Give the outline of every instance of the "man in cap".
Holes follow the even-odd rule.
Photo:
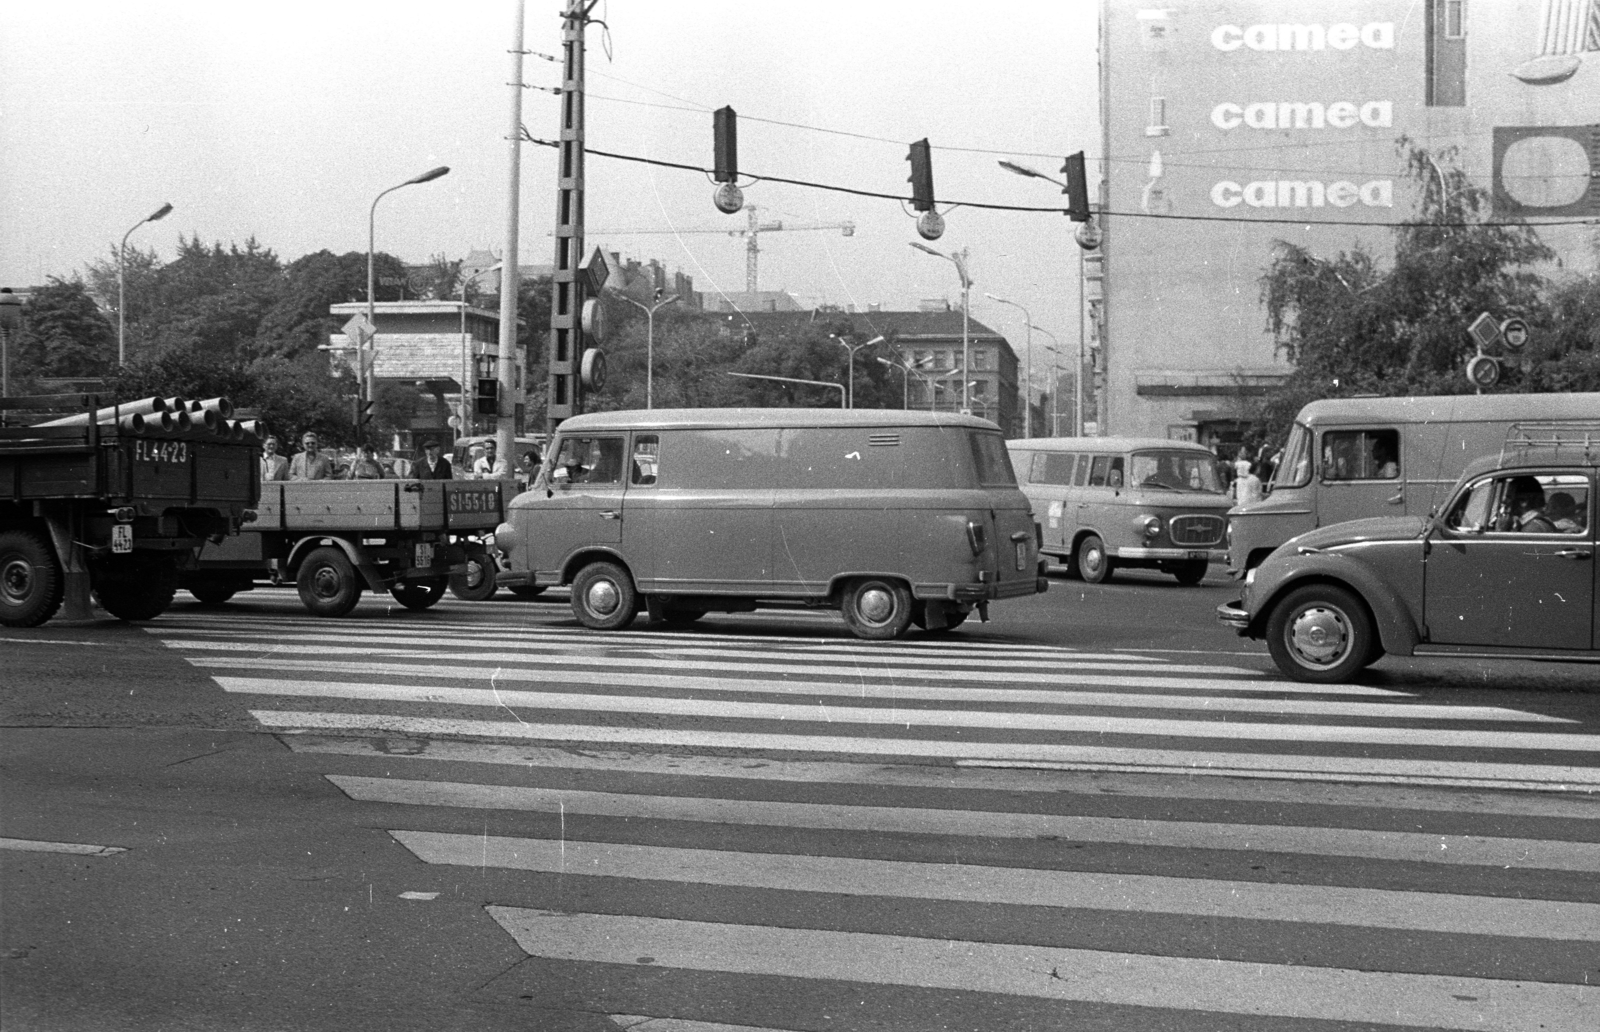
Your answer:
[[[413,478],[419,480],[453,480],[453,471],[449,460],[443,456],[441,442],[436,438],[429,437],[423,443],[424,458],[413,466]]]

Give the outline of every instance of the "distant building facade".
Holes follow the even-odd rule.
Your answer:
[[[1418,197],[1398,141],[1403,135],[1436,154],[1449,150],[1473,181],[1495,192],[1497,214],[1540,220],[1594,219],[1600,212],[1600,0],[1214,0],[1156,5],[1144,0],[1101,0],[1101,33],[1103,246],[1084,263],[1087,339],[1097,362],[1101,432],[1223,442],[1237,437],[1255,399],[1290,372],[1266,329],[1260,282],[1278,239],[1330,256],[1361,244],[1382,258],[1392,247],[1392,225],[1416,214]],[[1540,234],[1569,268],[1594,269],[1596,229],[1545,224]]]

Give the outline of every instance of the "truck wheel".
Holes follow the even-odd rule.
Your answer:
[[[546,590],[548,586],[540,585],[518,585],[509,589],[516,598],[524,600],[531,600],[543,594]]]
[[[1197,560],[1183,562],[1174,566],[1171,571],[1180,585],[1185,586],[1195,586],[1201,583],[1208,569],[1209,562]]]
[[[16,627],[33,627],[48,621],[58,610],[64,598],[64,577],[53,551],[44,538],[27,530],[8,530],[0,533],[0,624]]]
[[[237,588],[227,582],[204,582],[189,585],[187,589],[194,598],[206,605],[221,605],[233,597],[237,592]]]
[[[94,570],[91,575],[93,592],[102,607],[110,614],[124,621],[141,621],[151,619],[163,613],[171,603],[177,591],[179,576],[176,566],[170,563],[155,564],[119,564]]]
[[[466,556],[467,570],[462,573],[452,574],[449,579],[449,589],[456,598],[467,601],[481,601],[492,597],[496,591],[496,568],[494,562],[483,549],[469,549]]]
[[[437,578],[418,581],[398,581],[390,588],[390,592],[396,601],[409,610],[422,611],[431,608],[445,593],[447,578]]]
[[[316,616],[337,617],[348,614],[359,601],[362,585],[353,566],[342,550],[336,547],[324,546],[312,550],[301,563],[296,579],[298,593],[305,608]]]
[[[1076,552],[1076,565],[1080,578],[1088,583],[1097,584],[1105,583],[1111,579],[1114,569],[1114,562],[1108,555],[1102,540],[1097,536],[1091,534],[1083,539]]]
[[[1375,634],[1371,620],[1359,598],[1349,591],[1333,585],[1317,584],[1293,590],[1274,608],[1267,622],[1266,637],[1272,657],[1282,673],[1294,680],[1316,683],[1339,683],[1347,681],[1371,662]]]
[[[596,562],[584,567],[573,581],[571,592],[571,607],[578,621],[589,628],[600,630],[614,630],[624,628],[633,622],[638,608],[638,597],[630,574],[619,565],[607,562]]]
[[[848,627],[859,639],[886,640],[898,637],[905,632],[912,619],[913,600],[908,588],[899,581],[877,578],[860,578],[850,583],[841,600],[841,613]]]

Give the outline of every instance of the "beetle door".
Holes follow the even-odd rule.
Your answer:
[[[1485,477],[1472,484],[1452,505],[1434,539],[1425,564],[1424,610],[1430,641],[1441,644],[1507,646],[1548,649],[1587,649],[1593,647],[1596,581],[1595,538],[1589,515],[1594,505],[1592,485],[1587,475],[1572,473],[1529,474],[1518,472]],[[1551,506],[1563,504],[1560,496],[1571,502],[1582,518],[1553,518]],[[1535,498],[1540,516],[1533,516]]]

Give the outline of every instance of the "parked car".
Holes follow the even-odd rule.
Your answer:
[[[1490,657],[1600,661],[1596,606],[1600,565],[1596,560],[1597,469],[1600,465],[1600,422],[1593,426],[1556,429],[1541,438],[1508,442],[1501,454],[1476,461],[1463,473],[1436,516],[1368,518],[1327,526],[1292,538],[1245,575],[1243,598],[1217,607],[1219,620],[1248,638],[1265,639],[1278,669],[1295,681],[1345,682],[1386,654]]]
[[[1007,442],[1017,477],[1044,531],[1040,551],[1066,564],[1069,573],[1091,583],[1107,582],[1118,568],[1154,569],[1174,576],[1183,586],[1200,584],[1211,562],[1222,560],[1226,513],[1233,503],[1219,477],[1214,453],[1198,444],[1156,438],[1029,438]]]
[[[507,521],[495,529],[495,547],[506,560],[497,580],[516,591],[570,583],[576,619],[595,630],[626,627],[641,609],[664,623],[688,623],[710,612],[746,611],[769,605],[837,607],[853,633],[862,638],[895,638],[913,624],[939,630],[956,627],[975,609],[986,619],[988,602],[1046,590],[1036,523],[1015,480],[1002,435],[994,423],[964,415],[872,410],[684,409],[585,414],[562,422],[533,488],[512,500]]]

